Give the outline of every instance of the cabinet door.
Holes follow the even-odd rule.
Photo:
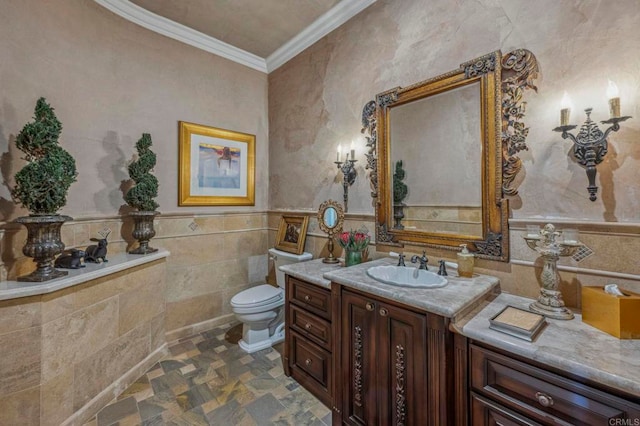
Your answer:
[[[342,380],[343,414],[343,420],[346,424],[359,425],[375,425],[377,421],[377,398],[375,382],[376,378],[375,351],[375,316],[378,303],[374,300],[344,291],[342,298],[342,313],[341,317],[342,335],[342,376],[337,380]]]
[[[380,416],[380,424],[389,425],[426,425],[428,420],[427,376],[426,319],[425,315],[385,304],[379,304],[376,309],[378,330],[380,338],[377,354],[378,360],[378,379],[381,400],[378,405]]]

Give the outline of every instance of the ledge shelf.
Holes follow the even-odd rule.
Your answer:
[[[171,254],[166,250],[160,249],[156,252],[144,255],[134,255],[123,253],[110,256],[107,263],[86,263],[86,267],[79,269],[65,269],[70,272],[67,276],[40,283],[35,283],[12,281],[6,281],[0,282],[0,300],[8,300],[31,296],[47,294],[103,277],[112,274],[168,257]]]

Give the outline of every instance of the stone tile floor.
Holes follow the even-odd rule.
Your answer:
[[[230,323],[174,343],[169,348],[171,356],[159,362],[121,394],[115,401],[105,407],[84,426],[175,425],[230,425],[307,425],[322,426],[331,425],[331,411],[292,379],[284,376],[281,356],[282,344],[251,354],[246,354],[236,345],[242,334],[241,324]]]

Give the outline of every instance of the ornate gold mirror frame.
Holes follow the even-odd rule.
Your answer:
[[[395,246],[407,244],[458,250],[459,244],[465,244],[480,258],[504,261],[509,261],[508,202],[506,197],[517,195],[519,182],[515,179],[523,166],[517,153],[527,149],[526,138],[528,131],[523,122],[526,103],[522,101],[525,89],[536,89],[534,82],[538,75],[538,66],[534,54],[520,48],[504,56],[498,51],[464,63],[456,70],[405,88],[396,88],[378,94],[375,99],[364,106],[362,119],[363,133],[367,133],[367,164],[376,216],[376,244]],[[481,198],[482,235],[469,235],[447,232],[436,232],[394,228],[393,219],[392,174],[390,127],[390,113],[392,108],[475,83],[479,83],[480,95],[481,158],[479,158],[482,180]],[[450,182],[439,182],[435,184],[446,186]]]
[[[337,263],[340,261],[333,255],[334,245],[334,235],[342,230],[344,219],[344,211],[341,205],[335,201],[331,200],[327,200],[320,205],[317,216],[319,226],[322,231],[328,233],[328,256],[323,259],[323,263]]]

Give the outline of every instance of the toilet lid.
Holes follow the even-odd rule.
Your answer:
[[[282,299],[284,293],[282,289],[266,284],[265,284],[247,289],[235,295],[231,300],[231,304],[236,306],[247,305],[258,305],[272,303],[279,299]]]

